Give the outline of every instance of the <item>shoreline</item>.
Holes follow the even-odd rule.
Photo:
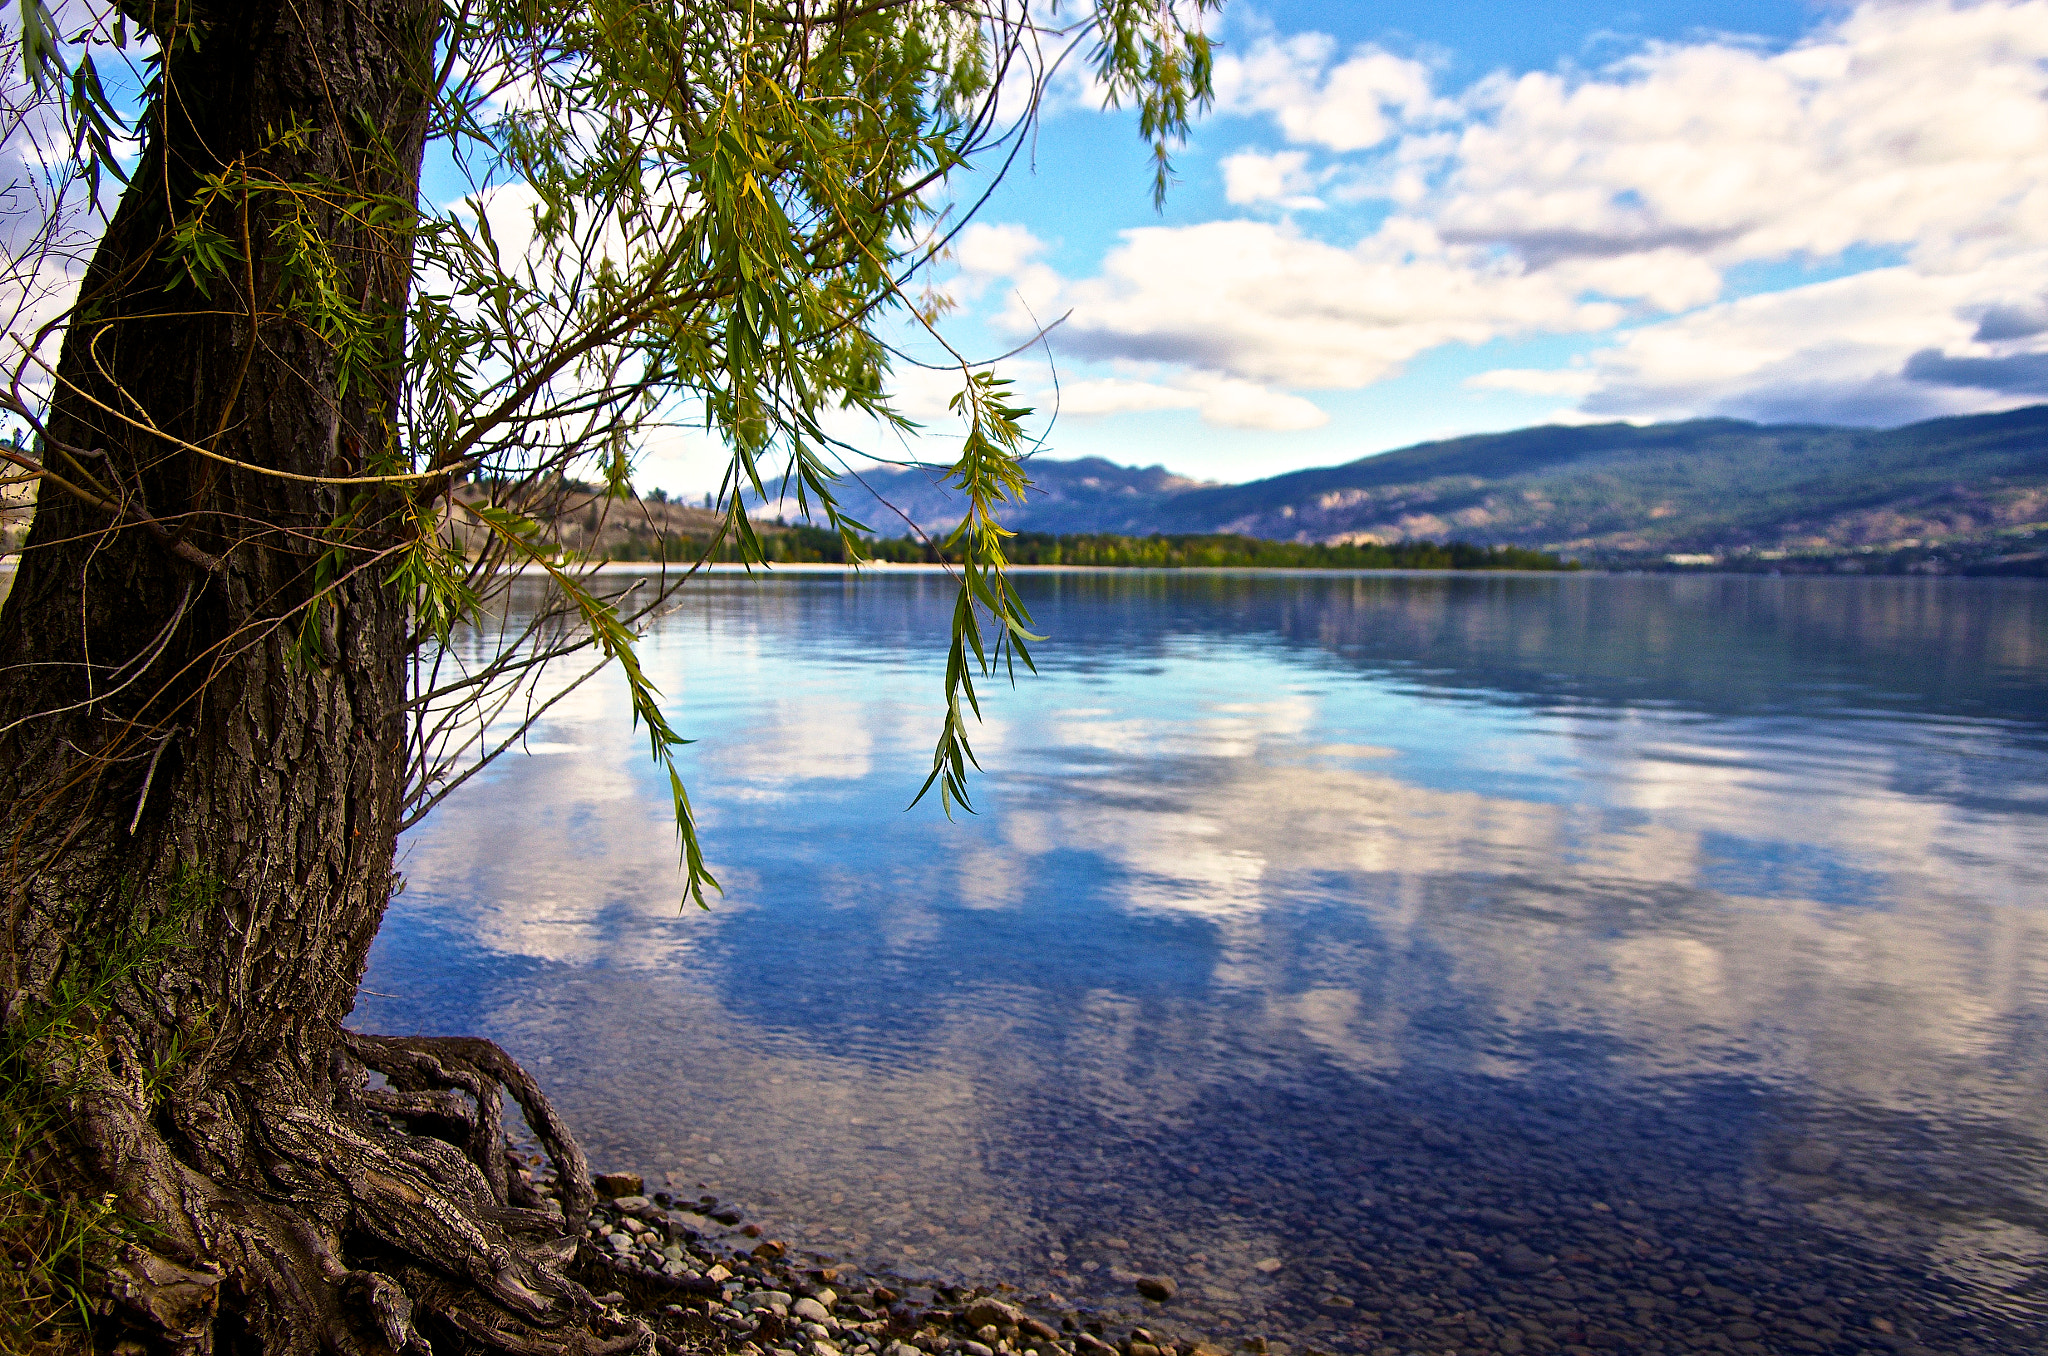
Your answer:
[[[1604,578],[1767,579],[1829,580],[1853,582],[1901,581],[1950,583],[2039,584],[2039,576],[2008,574],[1849,572],[1789,570],[1775,571],[1710,568],[1657,569],[1587,565],[1574,570],[1365,568],[1293,566],[1123,566],[1010,564],[1005,571],[1011,574],[1274,576],[1300,578],[1464,578],[1579,579]],[[569,567],[578,578],[668,574],[680,583],[692,575],[741,576],[767,575],[956,574],[959,567],[939,564],[866,561],[860,563],[812,562],[715,563],[695,566],[673,561],[665,572],[662,562],[606,562]],[[504,570],[514,578],[546,578],[549,572],[541,566],[521,565]],[[11,576],[19,568],[17,555],[0,556],[0,576]]]
[[[1542,578],[1605,574],[1603,570],[1427,569],[1266,566],[1119,566],[1010,564],[1005,571],[1012,574],[1068,573],[1102,575],[1153,574],[1213,574],[1330,577],[1380,576],[1391,577],[1511,577]],[[938,564],[867,561],[856,564],[836,562],[767,562],[750,566],[736,563],[717,563],[693,567],[672,561],[668,573],[680,579],[692,574],[751,575],[758,573],[783,574],[956,574],[958,567]],[[606,562],[577,568],[577,574],[619,575],[664,573],[661,562]],[[543,567],[527,565],[508,570],[519,577],[548,575]]]
[[[1010,564],[1005,573],[1016,575],[1059,574],[1096,575],[1250,576],[1299,578],[1566,579],[1622,578],[1659,579],[1802,580],[1864,583],[1889,582],[2040,585],[2042,578],[2026,575],[1945,573],[1865,573],[1788,570],[1773,571],[1714,568],[1613,568],[1588,565],[1575,570],[1362,568],[1289,566],[1119,566]],[[680,583],[692,574],[730,576],[779,575],[956,574],[957,566],[869,561],[854,565],[836,562],[771,562],[748,566],[731,562],[694,566],[670,561],[669,576]],[[608,562],[576,567],[576,575],[609,577],[663,574],[662,562]],[[507,571],[517,577],[546,577],[546,569],[528,565]]]
[[[765,1235],[743,1208],[708,1193],[687,1201],[662,1190],[648,1194],[638,1173],[596,1174],[599,1192],[573,1266],[601,1304],[620,1317],[637,1317],[653,1328],[660,1356],[717,1350],[736,1356],[1193,1356],[1229,1356],[1225,1344],[1196,1335],[1167,1310],[1179,1287],[1170,1277],[1137,1277],[1131,1284],[1144,1321],[1129,1321],[1122,1310],[1101,1310],[1052,1292],[1029,1293],[1005,1281],[974,1283],[914,1277],[861,1265]],[[1261,1356],[1291,1356],[1294,1344],[1261,1335],[1239,1339],[1238,1349]],[[520,1168],[520,1174],[546,1199],[555,1195],[549,1171]],[[1311,1347],[1301,1347],[1302,1356],[1325,1356]],[[513,1157],[540,1161],[530,1149]]]

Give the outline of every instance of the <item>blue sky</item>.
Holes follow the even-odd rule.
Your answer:
[[[1198,478],[1240,480],[1349,459],[1428,438],[1547,422],[1709,416],[1883,425],[2048,399],[2048,1],[1830,6],[1749,2],[1508,7],[1471,0],[1375,5],[1269,0],[1229,5],[1210,28],[1221,43],[1217,102],[1175,161],[1179,177],[1162,212],[1152,210],[1146,159],[1128,114],[1100,112],[1078,80],[1055,87],[1035,146],[961,238],[943,282],[958,304],[945,332],[970,357],[1000,354],[1063,315],[1048,344],[1004,365],[1032,405],[1060,413],[1044,429],[1048,455],[1163,465]],[[956,379],[906,367],[898,384],[904,406],[932,430],[912,452],[942,460],[952,437],[943,403]],[[710,453],[666,447],[649,460],[646,482],[707,488]]]
[[[1348,460],[1427,439],[1546,423],[1707,417],[1885,426],[2048,401],[2048,0],[1880,0],[1824,5],[1748,0],[1559,7],[1450,0],[1363,5],[1327,0],[1232,0],[1208,25],[1219,46],[1215,107],[1197,123],[1162,211],[1151,204],[1149,159],[1129,112],[1103,111],[1076,60],[1051,85],[1031,146],[930,279],[956,303],[942,330],[955,352],[986,360],[1048,336],[1003,362],[1050,457],[1096,456],[1232,482]],[[946,407],[960,374],[918,367],[947,351],[905,324],[895,394],[927,434],[908,442],[853,423],[834,429],[853,446],[892,459],[952,460],[960,431]],[[694,495],[717,485],[727,456],[701,436],[664,430],[645,448],[636,483]],[[947,188],[956,204],[976,199],[988,183],[968,175]]]

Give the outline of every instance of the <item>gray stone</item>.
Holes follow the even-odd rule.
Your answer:
[[[1134,1283],[1135,1289],[1145,1298],[1163,1303],[1172,1300],[1177,1295],[1178,1285],[1172,1278],[1160,1276],[1139,1276]]]
[[[1553,1264],[1551,1259],[1537,1253],[1524,1244],[1517,1242],[1508,1245],[1501,1253],[1499,1264],[1501,1270],[1511,1275],[1534,1275],[1549,1269]]]
[[[796,1299],[790,1306],[791,1313],[800,1318],[821,1323],[830,1315],[828,1309],[814,1298],[806,1297]]]
[[[978,1341],[969,1339],[960,1341],[957,1345],[971,1356],[995,1356],[992,1348]]]

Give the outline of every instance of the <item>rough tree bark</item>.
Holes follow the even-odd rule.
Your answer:
[[[587,1171],[531,1081],[487,1042],[369,1040],[341,1030],[389,896],[401,782],[407,604],[373,554],[387,500],[360,487],[286,478],[357,476],[394,427],[391,384],[343,381],[330,346],[288,315],[292,287],[272,233],[289,210],[332,244],[354,299],[371,311],[402,312],[410,279],[405,251],[337,205],[346,194],[237,196],[215,222],[243,256],[210,291],[174,285],[166,233],[205,175],[228,170],[274,184],[329,183],[410,200],[418,185],[438,6],[431,0],[208,0],[180,7],[130,0],[122,9],[167,39],[169,19],[196,23],[198,40],[172,46],[160,119],[93,261],[60,360],[45,455],[87,498],[46,483],[16,582],[0,616],[0,807],[8,834],[0,869],[0,1020],[18,1021],[121,931],[198,898],[181,940],[150,974],[119,986],[93,1039],[51,1052],[68,1106],[78,1191],[112,1193],[143,1230],[107,1276],[109,1310],[148,1346],[186,1351],[625,1350],[643,1339],[606,1323],[562,1268],[589,1205]],[[567,1219],[515,1198],[497,1131],[499,1087],[512,1091],[559,1159]],[[345,510],[356,515],[345,571],[297,655],[326,529]],[[365,1068],[386,1071],[392,1087],[370,1092]]]

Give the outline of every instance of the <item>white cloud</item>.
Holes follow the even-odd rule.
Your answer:
[[[1046,243],[1022,225],[975,222],[963,230],[953,245],[955,258],[962,271],[974,276],[988,278],[1010,276],[1026,266],[1046,249]]]
[[[1146,413],[1197,407],[1200,396],[1187,388],[1121,377],[1109,377],[1063,384],[1059,392],[1061,415],[1084,417],[1126,413]]]
[[[1108,377],[1066,384],[1059,389],[1060,414],[1080,417],[1187,409],[1197,410],[1206,422],[1223,427],[1272,431],[1299,431],[1326,425],[1329,415],[1309,400],[1256,383],[1195,372],[1165,383],[1122,377]]]
[[[1326,35],[1312,33],[1285,39],[1268,38],[1255,43],[1243,57],[1225,52],[1215,66],[1216,109],[1221,113],[1269,115],[1292,143],[1315,145],[1342,152],[1376,147],[1389,139],[1404,122],[1426,117],[1440,108],[1433,96],[1427,67],[1372,47],[1361,47],[1343,61],[1335,63],[1336,43]]]
[[[1049,246],[1022,224],[976,222],[964,229],[952,247],[959,273],[950,290],[969,298],[978,297],[998,282],[1008,282],[1001,320],[1013,332],[1032,333],[1058,316],[1051,308],[1062,285],[1058,273],[1037,259]]]
[[[1446,245],[1423,223],[1403,219],[1348,250],[1303,236],[1285,225],[1237,221],[1128,231],[1095,278],[1064,288],[1057,303],[1074,311],[1054,342],[1079,356],[1177,363],[1192,369],[1253,382],[1300,388],[1356,388],[1388,376],[1414,355],[1449,342],[1479,343],[1504,334],[1549,330],[1600,330],[1624,317],[1620,306],[1578,298],[1561,280],[1484,251]]]
[[[1509,249],[1538,267],[1577,276],[1589,291],[1639,297],[1671,318],[1633,330],[1595,360],[1585,411],[1663,418],[1710,412],[1769,419],[1887,423],[2025,403],[2045,393],[2032,327],[1994,323],[2041,305],[2048,273],[2048,4],[1866,5],[1781,54],[1716,43],[1655,48],[1600,77],[1575,81],[1544,73],[1494,83],[1471,100],[1484,113],[1461,133],[1453,164],[1428,212],[1449,240]],[[1824,260],[1856,247],[1890,250],[1899,264],[1737,300],[1719,301],[1724,270],[1794,258]]]
[[[2022,335],[2017,343],[1977,340],[1983,316],[2005,297],[2048,294],[2048,250],[1994,267],[1945,275],[1902,265],[1722,303],[1630,333],[1620,343],[1593,356],[1599,384],[1584,403],[1588,412],[1671,418],[1707,409],[1762,420],[1819,420],[1890,424],[1943,415],[2029,404],[2048,392],[2038,387],[1999,391],[1964,380],[1946,380],[1942,362],[1914,361],[1917,354],[1945,355],[1964,377],[2035,356],[2038,336]]]
[[[1568,291],[1580,294],[1639,300],[1655,311],[1674,312],[1711,302],[1722,293],[1722,273],[1707,261],[1676,247],[1663,248],[1610,257],[1593,256],[1567,259],[1551,264],[1546,271]]]
[[[2048,395],[2048,329],[2027,319],[2048,304],[2048,0],[1863,4],[1781,51],[1723,40],[1653,45],[1605,70],[1487,78],[1450,101],[1434,92],[1424,64],[1315,35],[1261,39],[1218,63],[1218,109],[1269,119],[1292,149],[1242,148],[1219,162],[1228,202],[1252,210],[1364,205],[1387,215],[1348,245],[1319,217],[1320,239],[1281,224],[1243,220],[1129,230],[1090,279],[1033,278],[1039,309],[1074,309],[1056,342],[1082,358],[1171,365],[1181,373],[1278,389],[1358,388],[1391,377],[1416,356],[1443,345],[1629,326],[1583,369],[1549,373],[1509,367],[1471,379],[1471,388],[1582,398],[1584,413],[1656,418],[1710,413],[1871,423],[2015,404]],[[1846,276],[1730,299],[1730,276],[1745,290],[1771,286],[1771,268],[1840,268],[1846,251],[1868,251],[1873,265]]]
[[[1308,400],[1254,383],[1226,379],[1205,383],[1203,400],[1199,407],[1203,418],[1210,423],[1233,428],[1279,431],[1299,431],[1319,427],[1328,422],[1328,414]]]
[[[1866,5],[1804,43],[1777,54],[1717,43],[1659,46],[1593,79],[1538,73],[1482,87],[1468,100],[1479,116],[1464,129],[1436,219],[1448,237],[1511,244],[1532,261],[1561,256],[1611,257],[1673,245],[1720,264],[1804,254],[1824,258],[1855,245],[1889,244],[1920,252],[1997,250],[2001,242],[2048,239],[2048,3]]]
[[[1221,161],[1228,202],[1242,205],[1271,203],[1293,210],[1319,210],[1325,204],[1313,194],[1317,178],[1306,170],[1307,152],[1294,151],[1266,155],[1255,152],[1239,153]]]

